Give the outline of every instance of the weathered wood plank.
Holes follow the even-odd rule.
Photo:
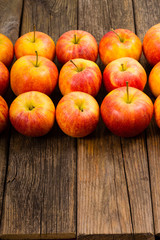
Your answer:
[[[154,229],[153,222],[152,207],[150,190],[150,186],[148,170],[147,153],[146,148],[145,137],[145,133],[143,133],[135,138],[129,139],[122,139],[122,145],[124,161],[127,182],[130,201],[133,228],[135,239],[154,239]]]
[[[132,239],[132,232],[133,234],[128,195],[124,168],[123,157],[121,149],[121,145],[120,138],[112,135],[105,127],[101,120],[96,132],[86,138],[80,139],[78,141],[78,162],[77,166],[78,176],[78,207],[77,232],[79,239]],[[134,30],[133,14],[132,9],[132,1],[125,0],[123,1],[98,1],[87,0],[83,1],[79,1],[79,23],[78,25],[79,29],[83,29],[93,34],[98,42],[100,41],[101,37],[113,27],[114,28],[125,27]],[[106,93],[103,86],[97,98],[100,104]]]
[[[111,135],[102,127],[103,132],[97,133],[89,138],[79,140],[78,145],[78,210],[77,229],[79,238],[85,239],[91,235],[94,235],[95,239],[100,239],[104,236],[104,239],[113,239],[113,235],[120,239],[120,235],[122,235],[124,239],[131,239],[132,230],[129,206],[125,179],[123,165],[123,161],[121,153],[121,149],[119,139]],[[93,146],[97,144],[97,148]]]
[[[152,209],[152,199],[150,187],[150,178],[148,166],[148,155],[146,143],[146,136],[144,132],[138,136],[134,138],[130,139],[121,139],[122,144],[122,148],[124,160],[128,189],[132,218],[133,230],[135,235],[135,239],[154,239],[154,225]],[[141,41],[143,40],[142,33],[146,27],[146,16],[150,16],[147,11],[143,16],[143,12],[147,3],[150,5],[152,4],[147,1],[133,1],[133,6],[135,26],[135,30],[136,34],[140,37]],[[141,58],[141,62],[145,67],[144,63],[145,61],[143,55]],[[148,94],[149,92],[147,86],[145,90]],[[136,8],[135,6],[135,2],[139,4]],[[147,73],[148,71],[148,65],[146,65]],[[137,18],[139,15],[140,19]]]
[[[6,0],[0,0],[0,7],[1,5],[0,14],[0,32],[4,34],[8,37],[10,38],[13,43],[14,44],[16,40],[19,35],[20,20],[22,11],[23,0],[16,0],[12,1]]]
[[[0,0],[0,32],[10,38],[13,43],[13,45],[18,36],[19,32],[20,19],[21,15],[22,5],[22,0],[9,1],[10,0]],[[1,221],[2,207],[2,202],[4,195],[4,187],[7,168],[8,153],[9,139],[9,129],[7,129],[0,137],[0,219]],[[9,97],[5,95],[4,97],[7,102],[8,104],[9,102]]]
[[[147,131],[146,138],[147,136],[147,145],[148,151],[149,167],[150,173],[151,187],[153,206],[153,210],[155,229],[155,234],[160,237],[160,163],[160,147],[159,149],[160,143],[160,131],[156,125],[154,118],[153,119]],[[145,34],[150,27],[160,22],[160,13],[159,15],[160,2],[155,0],[151,1],[147,1],[141,0],[143,1],[134,0],[135,12],[135,19],[137,32],[142,40],[143,40]],[[149,64],[147,62],[143,57],[142,62],[143,66],[147,69]],[[147,92],[150,96],[154,102],[155,99],[149,90]],[[142,9],[140,13],[138,9]]]
[[[65,136],[55,124],[51,132],[44,137],[40,138],[28,138],[21,135],[13,130],[11,135],[8,170],[6,194],[5,197],[4,212],[2,220],[2,224],[0,233],[3,238],[43,238],[74,238],[76,235],[76,140]],[[73,0],[55,0],[49,1],[41,0],[39,1],[25,0],[23,13],[21,35],[33,29],[33,23],[36,23],[36,29],[50,35],[56,43],[59,36],[65,31],[77,27],[77,1]],[[52,97],[54,103],[58,101],[60,97],[60,92],[56,90]]]
[[[1,133],[0,140],[0,157],[1,155],[0,160],[0,222],[1,220],[2,211],[3,203],[4,193],[5,185],[5,181],[7,168],[8,152],[8,146],[7,148],[9,141],[9,139],[8,132],[5,131],[2,135]]]

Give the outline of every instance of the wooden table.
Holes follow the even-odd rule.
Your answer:
[[[118,239],[137,239],[154,239],[160,237],[160,132],[153,119],[147,130],[135,138],[127,139],[117,137],[110,133],[101,120],[96,131],[88,137],[80,139],[74,139],[63,134],[56,124],[50,133],[40,138],[31,138],[20,135],[11,127],[0,136],[0,238],[13,239],[70,239],[74,238],[83,239]],[[83,29],[93,34],[98,42],[104,34],[112,28],[125,28],[134,31],[142,40],[147,30],[153,25],[160,21],[160,1],[156,0],[52,0],[0,0],[0,32],[6,35],[15,43],[16,39],[23,34],[33,30],[33,24],[36,23],[36,29],[50,35],[56,43],[61,34],[72,29]],[[58,86],[51,97],[56,106],[61,97]],[[142,55],[141,62],[149,75],[151,68]],[[103,85],[97,99],[100,104],[106,94]],[[5,97],[9,105],[14,97],[10,89]],[[154,100],[147,86],[145,92]],[[103,72],[104,67],[98,58],[98,64]],[[56,59],[56,64],[60,67]]]

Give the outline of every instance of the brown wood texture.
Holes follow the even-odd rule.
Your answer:
[[[12,239],[17,238],[74,238],[76,235],[76,140],[68,137],[62,133],[56,123],[53,129],[47,136],[40,138],[29,138],[22,136],[12,129],[10,143],[9,158],[7,180],[0,234],[1,238],[8,238]],[[24,3],[21,30],[21,35],[33,29],[33,24],[36,24],[36,29],[48,34],[56,41],[63,32],[73,28],[77,28],[77,0],[36,1],[26,0]],[[61,96],[57,89],[52,97],[54,104]]]
[[[131,239],[133,231],[132,227],[132,223],[125,172],[122,152],[120,138],[114,136],[108,131],[106,129],[102,121],[99,125],[99,129],[90,137],[78,140],[78,162],[77,166],[78,176],[78,203],[77,233],[80,239],[85,239],[90,238],[90,235],[95,235],[96,240],[102,238],[106,239],[113,239],[115,235],[117,239]],[[133,31],[134,29],[134,23],[132,5],[132,1],[94,1],[89,0],[85,1],[79,1],[79,17],[78,28],[91,32],[96,38],[98,42],[104,34],[112,28],[127,28]],[[106,93],[103,89],[97,98],[100,104]],[[90,19],[94,19],[91,22]]]
[[[128,187],[128,191],[130,203],[131,212],[133,229],[135,235],[135,239],[154,239],[154,230],[153,221],[152,208],[150,188],[150,181],[149,177],[148,168],[147,154],[145,140],[145,134],[143,133],[138,136],[134,138],[130,139],[122,139],[122,148],[125,168],[127,185]]]
[[[154,119],[154,117],[147,131],[147,146],[148,152],[149,166],[151,185],[152,198],[153,206],[154,224],[155,226],[155,234],[160,237],[160,131],[156,125]],[[134,0],[134,5],[136,13],[135,18],[137,33],[140,37],[142,41],[143,39],[145,34],[148,29],[152,26],[160,22],[160,12],[159,10],[160,6],[160,2],[155,0],[151,1],[142,1]],[[141,62],[146,69],[148,69],[148,65],[146,60],[143,58]],[[156,99],[154,98],[151,93],[150,95],[153,101]],[[141,12],[138,11],[138,9],[141,9]],[[149,70],[151,69],[150,67]]]
[[[8,150],[9,138],[8,140],[9,136],[7,135],[9,135],[8,131],[6,131],[1,135],[0,140],[0,220],[1,220],[3,204],[4,195],[5,187],[5,183],[7,167],[8,155]]]
[[[22,5],[22,0],[15,0],[14,3],[8,0],[1,0],[0,7],[0,32],[10,38],[13,43],[14,43],[18,36],[19,32],[20,19],[21,15]],[[9,140],[9,125],[8,128],[0,137],[0,219],[1,221],[2,207],[2,202],[4,197],[5,187],[6,176],[8,160]],[[10,96],[5,95],[4,97],[8,104],[10,97]]]
[[[101,236],[96,235],[98,240],[102,236],[106,239],[110,239],[112,234],[117,234],[117,238],[130,239],[133,232],[134,234],[134,239],[154,239],[154,233],[150,186],[148,167],[147,151],[145,141],[145,133],[133,139],[118,139],[107,132],[101,123],[99,131],[91,138],[82,139],[78,141],[78,217],[77,222],[78,236],[83,239],[88,238],[92,234],[101,234]],[[135,31],[134,18],[134,7],[132,1],[125,0],[123,1],[94,1],[94,5],[92,5],[92,0],[86,1],[79,1],[79,23],[78,27],[91,32],[99,41],[105,32],[109,31],[111,27],[116,28],[126,28]],[[95,19],[90,22],[89,19]],[[101,94],[100,100],[103,98]]]

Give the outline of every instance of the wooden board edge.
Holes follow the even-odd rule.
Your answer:
[[[0,235],[0,239],[3,240],[3,239],[12,240],[16,239],[21,240],[21,239],[25,240],[30,239],[61,239],[65,240],[70,239],[74,239],[72,240],[76,239],[76,233],[59,233],[55,234],[40,234],[42,235],[36,234],[6,234]]]
[[[155,238],[154,234],[150,233],[145,233],[133,234],[128,233],[124,234],[108,234],[92,235],[79,235],[77,239],[80,240],[155,240]]]

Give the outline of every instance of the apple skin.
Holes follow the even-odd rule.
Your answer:
[[[146,33],[143,40],[143,52],[148,62],[153,66],[157,64],[160,60],[160,27],[160,23],[151,27]]]
[[[0,96],[0,133],[4,131],[6,128],[8,124],[8,106],[6,102],[2,96]]]
[[[142,51],[142,44],[140,40],[137,35],[136,35],[131,31],[127,29],[116,29],[115,32],[111,31],[105,34],[102,38],[99,44],[99,52],[100,58],[104,65],[106,65],[112,61],[119,58],[126,57],[130,57],[135,59],[138,60],[140,59]],[[117,33],[123,40],[123,42],[121,42],[119,38],[116,34]]]
[[[155,97],[158,97],[160,94],[160,62],[156,64],[152,69],[149,75],[148,84],[149,82],[149,87],[152,93]]]
[[[127,88],[129,89],[129,99],[130,103],[127,103],[127,96],[126,87],[122,87],[113,90],[106,96],[102,102],[100,109],[101,114],[103,121],[109,130],[114,134],[123,137],[133,137],[139,134],[145,130],[149,124],[152,118],[153,112],[153,104],[150,98],[143,92],[138,89],[131,87]]]
[[[3,96],[6,92],[9,86],[9,72],[6,66],[1,62],[0,63],[0,95],[1,95]]]
[[[99,119],[99,106],[96,100],[90,95],[86,93],[76,91],[78,92],[72,92],[62,97],[58,104],[56,108],[56,119],[59,126],[64,133],[72,137],[84,137],[88,135],[96,129]]]
[[[62,64],[63,64],[69,61],[70,59],[81,58],[93,61],[95,62],[97,60],[98,54],[98,45],[95,38],[89,33],[85,31],[81,30],[71,30],[67,32],[66,32],[60,36],[60,37],[57,42],[56,47],[56,54],[58,61]],[[78,43],[75,43],[75,39],[74,35],[76,35],[76,40],[77,38]]]
[[[43,32],[35,31],[35,43],[34,40],[34,32],[30,32],[23,35],[19,38],[17,40],[14,46],[15,55],[17,59],[18,59],[23,56],[28,55],[36,55],[35,52],[36,51],[38,52],[39,56],[42,56],[47,58],[51,60],[54,60],[55,54],[55,44],[51,37],[44,33]]]
[[[160,129],[160,96],[158,96],[155,101],[154,104],[154,117],[157,125]]]
[[[71,62],[69,61],[63,65],[60,72],[59,79],[59,88],[63,96],[70,92],[77,91],[85,92],[93,96],[96,96],[100,89],[102,81],[102,75],[100,70],[98,66],[95,62],[89,60],[81,59],[74,59],[73,61],[76,65],[76,66]]]
[[[45,94],[40,92],[35,91],[31,91],[19,95],[19,96],[15,98],[13,102],[11,103],[9,111],[9,115],[10,121],[14,128],[20,133],[27,136],[36,137],[42,136],[46,134],[50,131],[54,124],[55,118],[55,107],[51,99]]]
[[[58,70],[55,64],[50,60],[44,57],[39,56],[38,59],[38,65],[36,68],[36,56],[30,55],[26,56],[24,56],[18,59],[13,65],[11,69],[10,76],[10,80],[11,88],[15,95],[18,95],[25,92],[32,91],[38,91],[46,94],[49,95],[52,93],[55,88],[58,81]]]
[[[147,81],[147,75],[144,69],[140,63],[136,60],[132,58],[126,57],[122,58],[120,58],[115,60],[111,62],[106,66],[104,71],[103,74],[103,82],[106,89],[109,92],[119,87],[126,86],[126,81],[128,81],[128,84],[129,86],[137,88],[143,91]]]
[[[1,48],[0,53],[0,61],[4,63],[4,66],[5,64],[8,68],[9,67],[13,59],[14,54],[14,50],[13,45],[10,39],[6,36],[0,33],[0,50]]]

